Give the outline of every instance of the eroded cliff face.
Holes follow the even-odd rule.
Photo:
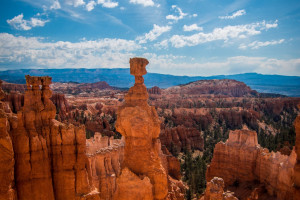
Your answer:
[[[4,97],[4,94],[1,86],[2,82],[0,79],[0,181],[0,199],[13,200],[17,199],[14,181],[14,166],[15,162],[14,157],[14,153],[12,141],[11,137],[8,131],[9,131],[10,128],[7,115],[4,111],[5,106],[6,107],[5,103],[1,101]]]
[[[294,182],[294,200],[300,200],[300,116],[299,114],[294,123],[295,127],[296,134],[295,151],[297,155],[297,161],[295,165],[294,172],[294,177],[295,175]],[[298,108],[300,108],[300,104],[299,103]]]
[[[24,106],[17,114],[9,117],[10,127],[9,131],[12,137],[13,149],[15,161],[15,169],[14,180],[16,187],[18,199],[47,199],[51,200],[56,199],[85,199],[98,198],[98,192],[90,193],[92,189],[89,181],[88,170],[87,171],[88,160],[85,154],[85,129],[83,125],[78,127],[71,125],[67,125],[59,122],[54,119],[56,112],[55,106],[50,99],[52,93],[49,87],[51,81],[51,77],[36,77],[26,76],[27,88],[24,97]]]
[[[96,133],[95,136],[87,140],[87,154],[89,162],[89,169],[91,173],[93,187],[98,188],[100,194],[100,198],[104,200],[111,200],[116,189],[116,180],[120,175],[121,169],[121,165],[123,161],[124,151],[124,141],[120,139],[115,139],[107,137],[108,136],[102,137],[100,133]]]
[[[282,200],[288,200],[293,198],[294,168],[296,160],[296,155],[294,150],[290,156],[283,155],[279,153],[270,152],[266,149],[261,148],[257,141],[257,136],[256,132],[244,129],[242,130],[230,131],[229,138],[225,143],[221,142],[216,145],[212,161],[207,171],[207,181],[211,180],[214,176],[224,178],[225,186],[229,186],[235,184],[242,184],[242,183],[258,181],[263,184],[269,195],[273,196],[273,195]]]

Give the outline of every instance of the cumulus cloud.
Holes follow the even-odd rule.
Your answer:
[[[212,32],[208,33],[204,33],[202,32],[194,34],[189,36],[181,35],[176,35],[172,36],[169,40],[173,47],[178,48],[186,46],[195,46],[204,43],[220,40],[222,40],[226,42],[231,39],[240,38],[246,38],[250,36],[261,34],[261,31],[267,29],[267,23],[264,21],[261,22],[243,25],[230,26],[226,26],[222,28],[215,28]]]
[[[281,40],[275,40],[263,42],[259,41],[255,41],[247,45],[246,44],[242,44],[238,47],[241,49],[247,49],[248,47],[252,49],[257,49],[261,47],[265,47],[267,46],[280,44],[284,42],[286,40],[282,39],[279,39]]]
[[[85,4],[84,0],[66,0],[66,4],[69,5],[76,7],[85,5]]]
[[[60,9],[61,7],[61,6],[58,0],[54,0],[52,5],[50,6],[50,10],[54,10],[52,9],[56,10],[54,9]]]
[[[96,4],[96,2],[94,1],[90,1],[86,6],[86,10],[89,11],[93,10]]]
[[[176,13],[180,14],[176,16],[177,15],[168,15],[167,14],[166,19],[175,21],[176,22],[181,19],[183,19],[186,15],[187,17],[187,13],[183,13],[183,11],[176,5],[172,5],[172,9],[174,9]]]
[[[235,12],[231,15],[227,16],[219,16],[220,19],[233,19],[237,17],[242,16],[246,14],[246,12],[243,8],[242,10],[239,10]]]
[[[34,27],[38,27],[38,26],[42,27],[50,20],[44,20],[32,17],[30,20],[27,20],[23,19],[23,13],[19,14],[21,15],[16,16],[13,18],[9,20],[7,20],[7,23],[11,26],[18,30],[29,30],[33,28]]]
[[[98,0],[98,4],[100,4],[103,6],[101,7],[110,8],[114,8],[118,6],[118,2],[115,2],[111,0]]]
[[[225,75],[242,73],[253,72],[265,74],[274,74],[275,71],[277,74],[286,75],[300,75],[300,58],[287,60],[263,57],[256,57],[240,56],[230,57],[219,61],[197,62],[191,62],[192,58],[187,58],[179,57],[171,55],[158,55],[151,53],[147,53],[142,56],[146,56],[150,63],[148,68],[150,72],[161,73],[169,74],[171,70],[173,75],[177,75],[204,76],[221,75]]]
[[[196,24],[192,24],[192,25],[187,26],[189,25],[184,25],[183,28],[184,31],[202,31],[203,29],[204,28],[200,27]]]
[[[130,0],[129,2],[133,4],[140,4],[144,6],[145,7],[150,6],[154,6],[155,5],[153,1],[154,0]]]
[[[153,28],[150,32],[145,34],[144,36],[138,37],[137,36],[137,40],[138,40],[140,44],[146,43],[148,41],[152,41],[156,39],[161,35],[166,32],[170,31],[171,30],[171,26],[159,26],[155,24],[154,23]]]
[[[61,68],[76,68],[89,67],[87,68],[104,67],[111,68],[128,66],[127,64],[130,57],[134,56],[133,52],[141,48],[135,41],[119,39],[102,39],[91,41],[86,40],[74,43],[64,41],[52,42],[45,42],[42,38],[32,37],[15,36],[7,33],[0,33],[0,55],[1,59],[0,63],[16,63],[16,65],[25,66],[30,66],[44,68],[52,67]]]

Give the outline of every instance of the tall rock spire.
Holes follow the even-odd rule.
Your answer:
[[[130,61],[130,73],[135,76],[135,83],[133,87],[131,87],[128,93],[125,97],[125,104],[119,108],[117,115],[116,129],[125,137],[125,150],[123,168],[121,176],[117,179],[117,189],[115,193],[114,199],[122,200],[125,199],[155,199],[157,200],[166,198],[168,191],[167,175],[160,159],[158,149],[159,144],[160,122],[156,111],[153,106],[149,106],[147,102],[148,98],[147,90],[142,75],[147,74],[146,65],[149,63],[147,59],[141,58],[132,58]]]

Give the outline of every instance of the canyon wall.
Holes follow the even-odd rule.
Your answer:
[[[6,159],[9,164],[0,168],[6,171],[10,178],[6,179],[1,176],[1,180],[6,180],[5,184],[7,192],[3,195],[9,195],[9,199],[17,195],[17,199],[30,199],[34,200],[47,199],[51,200],[56,199],[81,199],[98,199],[98,194],[97,190],[90,193],[93,189],[90,183],[88,171],[88,160],[85,154],[85,130],[84,126],[77,127],[70,124],[64,124],[55,120],[56,108],[49,98],[53,95],[49,87],[51,81],[51,77],[36,77],[26,76],[27,88],[24,97],[24,107],[21,108],[17,115],[12,113],[4,115],[2,110],[3,118],[1,118],[1,135],[5,136],[5,143],[1,141],[2,145],[7,149],[4,152],[0,151],[2,161]],[[12,188],[16,187],[16,195]],[[10,134],[5,133],[5,128]],[[11,143],[8,136],[12,137]],[[1,196],[3,190],[1,186]]]
[[[10,128],[7,113],[4,111],[7,106],[4,102],[1,101],[4,97],[5,96],[1,86],[2,85],[2,81],[0,79],[0,181],[0,199],[12,200],[16,200],[17,199],[14,180],[14,166],[15,162],[14,157],[14,153],[12,141],[11,136],[8,132]]]
[[[207,172],[206,176],[207,181],[211,180],[214,177],[218,177],[223,178],[226,186],[242,184],[241,183],[258,181],[264,185],[269,195],[274,196],[281,200],[288,200],[292,199],[293,195],[294,171],[294,167],[296,160],[296,155],[294,150],[290,156],[283,155],[279,153],[270,152],[259,145],[257,141],[257,136],[256,132],[245,129],[241,130],[230,131],[229,138],[225,143],[220,142],[215,146],[213,158]]]
[[[295,165],[294,172],[295,176],[294,181],[294,200],[300,200],[300,116],[299,114],[294,123],[295,127],[296,135],[295,147],[295,151],[297,155],[297,161]],[[300,109],[300,104],[298,106]]]
[[[182,125],[179,125],[179,126],[171,128],[166,128],[162,130],[159,137],[162,143],[170,149],[173,144],[175,148],[176,148],[178,152],[183,150],[185,148],[189,150],[193,149],[202,150],[204,149],[204,140],[202,135],[200,131],[195,128],[188,128]]]
[[[108,136],[102,137],[100,133],[96,133],[95,136],[87,140],[87,147],[86,149],[89,162],[89,170],[91,174],[92,182],[93,187],[98,188],[100,195],[100,199],[107,200],[111,200],[116,189],[116,179],[120,176],[121,168],[121,163],[123,162],[124,150],[124,141],[121,139],[115,139],[107,137]]]

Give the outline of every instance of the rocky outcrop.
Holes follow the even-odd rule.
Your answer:
[[[4,111],[4,106],[5,108],[4,102],[1,102],[1,101],[4,97],[4,93],[1,88],[2,81],[0,79],[0,195],[0,199],[12,200],[16,200],[17,198],[14,181],[14,166],[15,162],[14,157],[14,153],[12,141],[11,137],[8,131],[10,129],[7,115]]]
[[[233,193],[229,192],[224,192],[224,186],[225,188],[224,182],[222,178],[214,177],[211,181],[207,183],[207,185],[206,190],[204,196],[199,200],[238,200],[234,195]]]
[[[156,86],[155,86],[151,88],[150,88],[147,90],[149,94],[160,95],[162,92],[160,88]]]
[[[147,59],[139,58],[130,59],[130,73],[135,76],[135,82],[134,86],[130,88],[128,93],[125,97],[125,104],[119,108],[117,115],[116,130],[122,134],[125,139],[124,162],[123,162],[121,175],[117,180],[117,188],[115,194],[114,199],[134,199],[138,195],[144,196],[147,199],[165,199],[168,193],[168,185],[167,174],[162,165],[157,146],[161,145],[158,139],[160,131],[160,122],[158,116],[154,107],[150,107],[147,102],[148,98],[147,90],[144,84],[144,78],[141,76],[147,73],[145,68],[148,63]],[[149,190],[153,192],[149,196]],[[135,186],[133,191],[132,186]],[[132,191],[130,193],[126,191]]]
[[[243,130],[230,131],[229,138],[226,143],[220,142],[215,146],[213,159],[207,171],[207,180],[211,180],[214,176],[221,177],[224,181],[226,186],[247,182],[258,181],[263,184],[271,196],[277,196],[278,199],[284,200],[288,200],[292,198],[294,174],[294,167],[296,159],[295,151],[292,152],[290,156],[282,155],[279,152],[275,153],[262,148],[258,145],[256,132],[243,129]]]
[[[300,200],[300,116],[299,114],[294,123],[295,127],[296,135],[295,147],[295,151],[297,155],[297,161],[295,165],[294,172],[295,176],[294,181],[294,200]],[[299,103],[298,108],[300,108],[300,104]]]
[[[87,140],[87,154],[89,161],[89,171],[91,172],[92,182],[93,187],[98,188],[100,194],[100,198],[106,200],[111,200],[116,189],[116,180],[120,175],[121,169],[121,165],[123,161],[124,147],[124,141],[119,139],[108,138],[107,136],[103,137],[97,132],[94,137]]]
[[[36,77],[26,76],[27,88],[24,98],[24,106],[18,113],[17,118],[10,118],[11,128],[10,132],[13,137],[13,143],[15,162],[15,181],[18,195],[18,199],[30,199],[34,200],[41,199],[57,200],[64,199],[89,199],[98,197],[97,191],[90,193],[92,189],[89,180],[88,172],[87,168],[88,164],[88,160],[85,154],[85,130],[84,126],[76,127],[72,125],[67,125],[59,122],[54,119],[56,112],[55,106],[50,99],[52,93],[49,87],[51,81],[51,77]]]
[[[173,128],[166,128],[162,130],[161,131],[159,138],[160,138],[162,144],[166,146],[170,149],[172,145],[174,145],[175,149],[176,147],[178,152],[186,148],[190,150],[192,149],[203,150],[204,146],[204,141],[200,131],[195,128],[187,128],[181,125]]]
[[[51,98],[50,98],[53,103],[56,107],[56,110],[59,116],[59,117],[62,121],[68,118],[67,117],[67,116],[70,110],[69,106],[64,94],[54,93]]]

